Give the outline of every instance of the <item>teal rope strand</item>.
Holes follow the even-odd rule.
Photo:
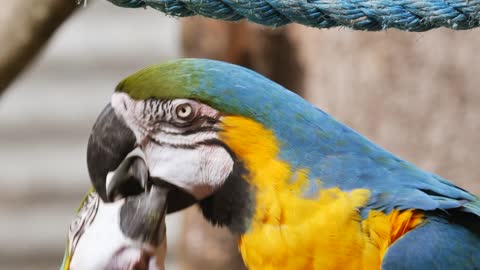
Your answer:
[[[296,23],[319,28],[328,28],[340,26],[351,28],[356,30],[375,31],[394,28],[406,31],[425,31],[435,28],[444,27],[457,30],[473,29],[480,25],[480,0],[107,0],[119,6],[132,8],[145,7],[151,7],[171,16],[184,17],[199,15],[211,18],[232,21],[244,19],[263,25],[275,27],[291,23]]]

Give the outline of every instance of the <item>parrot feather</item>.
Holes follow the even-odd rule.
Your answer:
[[[272,133],[279,149],[278,158],[288,163],[292,171],[306,168],[310,171],[309,186],[319,188],[339,187],[343,190],[368,189],[373,191],[372,202],[369,207],[391,210],[397,207],[403,209],[416,208],[425,210],[459,208],[465,211],[477,213],[476,208],[469,203],[465,209],[465,203],[479,200],[473,195],[438,176],[425,171],[379,147],[360,134],[339,122],[323,111],[315,107],[294,93],[250,70],[234,65],[218,61],[202,59],[180,59],[149,67],[139,71],[121,82],[115,91],[128,93],[133,99],[166,98],[191,98],[205,103],[227,114],[240,115],[255,120]],[[446,198],[439,201],[438,196]],[[317,185],[318,179],[323,184]]]
[[[239,247],[246,264],[250,269],[380,269],[458,269],[462,264],[469,269],[478,269],[480,259],[479,198],[439,176],[423,170],[387,151],[285,88],[250,70],[234,65],[206,59],[180,59],[141,70],[120,82],[115,91],[119,100],[133,104],[147,100],[164,100],[187,99],[207,105],[220,113],[218,139],[237,163],[241,163],[242,173],[235,175],[235,181],[243,181],[251,187],[232,185],[232,180],[224,182],[231,188],[222,188],[200,204],[205,216],[213,223],[238,228],[241,235]],[[123,102],[125,115],[133,114]],[[231,196],[237,191],[242,199]],[[224,207],[232,201],[235,207]],[[233,220],[241,225],[229,224]]]

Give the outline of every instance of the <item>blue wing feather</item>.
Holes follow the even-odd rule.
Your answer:
[[[412,270],[437,269],[438,270],[463,269],[467,270],[480,269],[480,219],[476,216],[460,212],[454,215],[441,217],[439,215],[427,218],[426,223],[397,240],[387,251],[384,257],[382,265],[382,270],[401,270],[405,269]]]
[[[475,201],[469,202],[464,205],[465,211],[476,215],[479,216],[480,216],[480,198],[479,200],[477,196],[477,200]]]

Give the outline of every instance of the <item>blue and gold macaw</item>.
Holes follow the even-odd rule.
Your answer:
[[[298,96],[253,71],[234,65],[216,61],[199,59],[182,59],[145,68],[125,79],[117,87],[108,106],[94,127],[89,145],[88,163],[92,182],[100,197],[106,201],[131,196],[135,186],[154,186],[161,182],[169,183],[177,191],[169,194],[166,201],[169,211],[175,211],[197,202],[206,219],[214,224],[227,227],[240,235],[239,248],[245,263],[250,269],[480,269],[480,202],[478,197],[438,176],[420,169],[383,149]],[[129,152],[135,149],[143,154],[148,171],[147,185],[134,177],[126,181],[110,181],[111,174]]]

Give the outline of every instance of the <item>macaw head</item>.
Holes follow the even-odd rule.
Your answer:
[[[168,212],[176,211],[198,202],[206,218],[215,224],[226,225],[235,232],[241,233],[245,231],[254,212],[255,194],[259,183],[254,183],[250,180],[264,171],[273,172],[279,177],[285,177],[289,168],[269,162],[286,153],[294,159],[302,149],[293,146],[299,141],[288,141],[288,134],[303,134],[299,123],[306,122],[302,115],[312,109],[316,114],[318,110],[298,96],[253,71],[234,65],[211,60],[197,59],[182,59],[148,67],[139,71],[120,82],[112,96],[110,102],[97,120],[90,138],[87,161],[92,182],[100,197],[107,202],[141,193],[144,188],[157,185],[149,179],[155,179],[171,185],[167,200]],[[132,151],[138,152],[148,169],[148,177],[135,177],[135,168],[130,168],[132,177],[116,177],[116,169]]]

